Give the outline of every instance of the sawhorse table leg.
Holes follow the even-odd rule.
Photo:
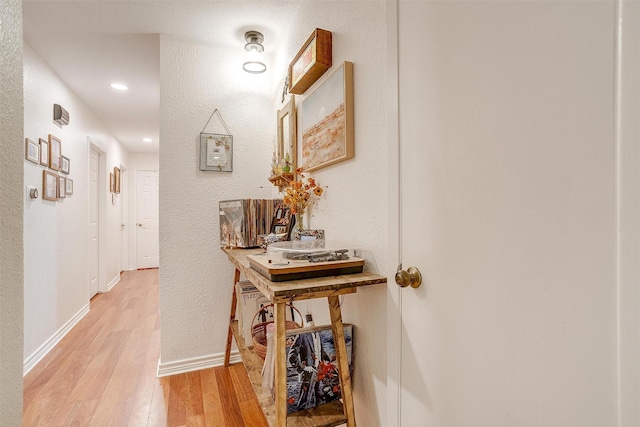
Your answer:
[[[239,281],[240,277],[240,269],[235,269],[234,281],[232,291],[232,300],[231,305],[229,325],[228,332],[226,349],[225,353],[224,366],[227,367],[229,366],[231,349],[233,336],[231,327],[231,323],[235,320],[237,304],[237,297],[236,293],[235,286]]]
[[[347,418],[347,427],[356,427],[355,414],[352,393],[352,386],[344,335],[344,329],[341,314],[340,302],[338,296],[329,296],[328,300],[337,359],[344,413]]]
[[[286,311],[286,303],[274,303],[275,327],[275,358],[274,362],[275,368],[275,395],[276,427],[286,427],[287,421],[287,390],[286,383],[287,379],[286,368]]]

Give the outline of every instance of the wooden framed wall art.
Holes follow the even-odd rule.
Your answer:
[[[58,199],[61,199],[66,198],[66,180],[64,177],[60,176],[58,178]]]
[[[25,142],[25,153],[26,159],[36,164],[40,162],[39,144],[34,141],[26,137]]]
[[[61,171],[63,173],[68,175],[70,170],[70,160],[68,157],[62,156]]]
[[[304,98],[299,112],[302,116],[302,133],[299,164],[307,171],[313,171],[354,157],[354,107],[353,76],[353,63],[345,61],[343,65],[333,71],[321,85],[317,87]]]
[[[286,173],[295,171],[297,164],[296,160],[297,156],[296,127],[295,98],[293,95],[290,100],[281,110],[278,110],[277,119],[277,124],[279,163],[290,169],[282,171]],[[289,164],[287,165],[287,158]]]
[[[47,170],[43,170],[43,200],[58,201],[58,189],[59,181],[57,175]]]
[[[48,166],[49,164],[49,145],[48,141],[41,138],[39,139],[40,149],[40,164],[44,166]]]
[[[66,195],[73,195],[73,180],[69,178],[66,178],[66,190],[65,188]]]
[[[289,65],[288,72],[289,92],[295,94],[302,94],[321,76],[332,66],[332,32],[325,30],[316,28]]]
[[[61,170],[62,161],[61,146],[61,140],[50,134],[49,135],[49,168],[57,171]]]
[[[113,172],[114,178],[114,192],[118,194],[120,193],[121,173],[121,172],[120,168],[116,167],[114,167],[114,174]]]

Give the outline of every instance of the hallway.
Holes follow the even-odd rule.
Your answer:
[[[267,426],[242,364],[216,368],[156,379],[156,373],[160,344],[158,269],[123,272],[120,282],[110,292],[98,295],[91,300],[91,310],[24,379],[24,399],[23,426],[192,426]]]

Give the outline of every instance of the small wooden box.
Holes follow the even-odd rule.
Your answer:
[[[289,66],[288,71],[289,92],[295,94],[302,94],[321,76],[332,66],[332,32],[325,30],[316,28],[295,57]]]

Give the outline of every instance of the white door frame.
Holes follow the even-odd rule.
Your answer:
[[[121,206],[121,250],[119,264],[119,272],[126,271],[129,269],[129,247],[130,247],[128,230],[129,226],[129,191],[128,184],[129,174],[126,165],[120,164],[121,176],[120,198]]]
[[[640,344],[640,252],[640,142],[640,124],[638,120],[640,114],[640,3],[617,0],[616,86],[615,91],[616,113],[616,183],[617,195],[616,199],[617,245],[617,258],[618,348],[618,426],[640,425]]]

